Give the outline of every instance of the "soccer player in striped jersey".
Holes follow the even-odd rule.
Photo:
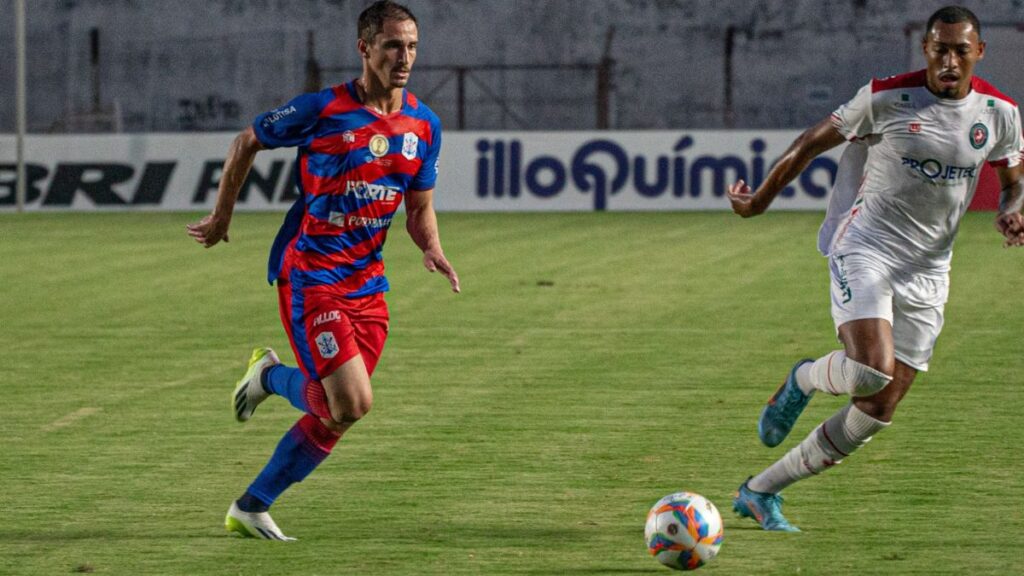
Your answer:
[[[927,61],[927,69],[869,83],[830,117],[804,132],[789,148],[756,192],[740,180],[727,191],[735,212],[747,218],[764,212],[777,194],[819,154],[846,141],[851,142],[841,159],[829,211],[819,237],[819,247],[830,259],[832,314],[843,349],[812,359],[798,361],[761,413],[758,429],[762,442],[772,448],[783,441],[815,391],[850,396],[852,401],[814,429],[811,434],[772,465],[739,486],[733,507],[741,516],[754,518],[766,530],[797,531],[782,514],[780,491],[796,481],[821,473],[843,460],[891,424],[896,408],[919,372],[926,369],[943,322],[953,241],[962,217],[973,196],[984,161],[995,167],[1002,187],[1000,207],[994,223],[1006,246],[1024,246],[1021,118],[1015,103],[972,72],[986,51],[977,17],[967,9],[953,6],[938,10],[927,22],[922,48]]]
[[[394,214],[405,200],[407,231],[423,253],[423,264],[430,272],[441,271],[455,293],[460,291],[459,278],[442,251],[432,199],[441,142],[441,125],[437,116],[405,88],[418,48],[418,23],[408,8],[390,1],[377,1],[359,15],[357,47],[364,67],[360,78],[319,92],[298,96],[285,105],[261,115],[235,138],[226,160],[214,211],[188,228],[189,234],[207,248],[227,239],[233,207],[258,150],[297,146],[296,185],[302,195],[289,211],[270,252],[268,281],[277,285],[281,317],[299,367],[284,366],[271,348],[257,348],[232,397],[237,421],[247,421],[261,401],[277,393],[305,414],[284,436],[269,461],[242,496],[230,505],[225,527],[242,535],[274,540],[288,540],[267,511],[284,490],[305,478],[329,455],[340,437],[372,408],[371,378],[387,337],[389,316],[383,293],[388,290],[381,251]]]

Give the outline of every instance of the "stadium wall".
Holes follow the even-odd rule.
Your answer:
[[[451,73],[427,70],[432,66],[462,66],[473,71],[466,83],[466,128],[478,130],[583,130],[596,128],[594,75],[562,71],[478,70],[482,66],[595,64],[607,56],[611,61],[609,127],[620,130],[735,129],[758,130],[803,128],[826,117],[872,77],[884,77],[921,66],[910,58],[919,52],[920,29],[909,29],[950,0],[617,0],[409,0],[421,23],[421,47],[409,88],[430,105],[449,129],[458,125],[457,82]],[[361,64],[355,46],[357,16],[369,0],[36,0],[27,3],[29,133],[119,131],[138,133],[236,130],[304,90],[310,55],[321,68],[324,86],[349,80]],[[1024,82],[1019,61],[1024,45],[1024,32],[1011,25],[1024,21],[1022,0],[974,0],[968,3],[981,17],[990,48],[975,71],[1015,99],[1024,97]],[[13,100],[15,65],[0,65],[0,101]],[[0,51],[14,54],[14,28],[9,17],[0,27]],[[0,106],[0,133],[14,131],[14,106]],[[0,0],[0,14],[13,14],[13,0]],[[97,62],[92,64],[92,31],[98,33]]]
[[[779,131],[462,132],[446,134],[435,200],[438,211],[563,211],[728,210],[725,187],[740,177],[756,186],[799,132]],[[214,204],[224,156],[235,134],[227,132],[198,134],[32,135],[26,139],[28,193],[25,206],[28,211],[209,210]],[[295,150],[283,149],[260,152],[239,197],[238,210],[284,210],[297,198],[292,180]],[[842,147],[818,158],[777,198],[774,210],[825,210]],[[13,136],[0,136],[0,211],[14,211],[16,178]],[[989,169],[985,169],[972,209],[994,209],[998,192],[997,180]]]

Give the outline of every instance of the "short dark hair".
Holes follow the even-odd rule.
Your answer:
[[[368,43],[371,43],[376,35],[381,32],[385,21],[389,19],[398,20],[410,20],[418,26],[417,19],[407,7],[390,0],[378,0],[364,10],[358,17],[358,37]]]
[[[969,22],[978,34],[979,40],[981,36],[981,25],[979,20],[975,14],[970,10],[964,7],[958,6],[946,6],[936,11],[928,20],[926,24],[924,33],[926,38],[936,23],[940,21],[947,24],[953,24],[965,22]]]

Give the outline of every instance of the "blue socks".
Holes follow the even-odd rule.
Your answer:
[[[319,419],[307,413],[283,436],[271,458],[243,496],[238,501],[239,508],[247,512],[264,512],[291,485],[304,479],[328,456],[340,436],[326,428]]]
[[[310,410],[305,398],[306,376],[300,369],[286,366],[282,364],[277,364],[264,371],[260,380],[265,391],[284,397],[296,408],[305,413],[309,414]]]
[[[240,510],[252,513],[266,512],[278,497],[291,485],[304,479],[330,454],[340,435],[326,427],[319,418],[311,414],[305,396],[307,381],[305,374],[300,369],[277,364],[261,373],[260,382],[265,391],[284,397],[296,408],[305,413],[291,429],[283,436],[269,461],[244,494],[236,501]]]

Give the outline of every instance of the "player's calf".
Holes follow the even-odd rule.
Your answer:
[[[891,423],[878,420],[865,413],[851,403],[845,406],[816,428],[798,445],[790,450],[786,455],[749,481],[748,485],[753,491],[775,494],[791,484],[806,477],[819,474],[834,466],[863,446],[878,432],[888,427]]]

